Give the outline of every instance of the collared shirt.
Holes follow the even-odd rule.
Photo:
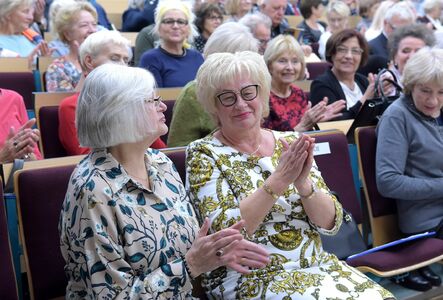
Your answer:
[[[113,156],[104,149],[96,149],[80,162],[71,177],[67,193],[62,208],[60,220],[61,250],[66,263],[65,270],[69,280],[66,293],[67,299],[102,299],[107,298],[130,299],[184,299],[191,298],[192,284],[181,257],[185,255],[195,238],[198,231],[198,224],[179,175],[172,163],[166,156],[157,150],[148,149],[145,155],[145,162],[148,172],[151,189],[147,189],[129,175]]]

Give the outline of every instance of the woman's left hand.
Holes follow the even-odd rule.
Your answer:
[[[346,106],[346,101],[344,100],[338,100],[326,106],[324,111],[319,121],[320,122],[325,122],[336,118],[342,116],[341,110],[342,111]],[[327,102],[327,97],[325,97],[324,102],[326,98],[326,104]]]
[[[309,175],[313,164],[314,158],[314,153],[315,139],[307,136],[303,135],[299,138],[303,138],[306,140],[310,143],[308,149],[307,148],[308,155],[304,163],[301,171],[299,175],[295,181],[294,180],[294,185],[298,191],[302,194],[309,194],[311,186],[309,178]],[[308,188],[308,192],[304,192]]]

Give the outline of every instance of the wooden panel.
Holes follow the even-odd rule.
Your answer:
[[[128,1],[126,0],[98,0],[97,2],[101,4],[105,10],[108,15],[108,18],[110,13],[119,13],[121,14],[127,9],[128,5]]]
[[[303,91],[308,92],[310,91],[310,87],[312,82],[312,80],[300,80],[302,81],[298,81],[294,82],[295,85],[303,90]]]
[[[183,88],[179,87],[177,88],[159,88],[157,91],[158,95],[162,97],[165,100],[176,100],[182,89]]]
[[[303,17],[301,16],[292,16],[288,15],[284,17],[286,18],[288,22],[290,27],[295,28],[296,28],[298,24],[299,24],[303,21]]]
[[[4,57],[0,58],[0,72],[26,72],[31,71],[29,68],[28,64],[28,60],[26,57],[8,58],[2,58]]]
[[[348,27],[354,29],[358,26],[357,25],[361,20],[361,16],[357,15],[352,15],[354,16],[350,16],[349,19],[348,23]]]
[[[120,30],[122,27],[122,13],[120,12],[118,13],[108,13],[107,15],[110,22],[114,25],[115,29]]]
[[[341,131],[345,134],[347,133],[351,125],[354,120],[352,119],[347,120],[333,121],[328,122],[324,122],[318,123],[319,128],[322,130],[337,129]]]
[[[121,35],[130,41],[131,45],[131,47],[135,47],[135,43],[138,33],[139,32],[121,32]]]

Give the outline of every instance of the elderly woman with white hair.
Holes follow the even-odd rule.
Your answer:
[[[180,87],[184,86],[195,78],[198,68],[203,62],[203,57],[198,51],[191,49],[189,44],[197,34],[194,22],[195,17],[189,5],[185,1],[171,0],[160,1],[157,7],[155,15],[155,25],[152,31],[160,37],[160,44],[157,48],[149,50],[143,54],[140,60],[140,66],[150,71],[154,76],[159,87]]]
[[[202,217],[210,218],[213,232],[224,230],[241,219],[245,221],[245,236],[251,241],[264,246],[270,253],[270,264],[262,270],[252,270],[250,274],[245,276],[234,270],[223,267],[211,272],[205,273],[203,283],[208,295],[216,299],[382,299],[393,297],[390,293],[355,269],[338,260],[336,256],[323,250],[319,232],[329,235],[336,234],[342,223],[343,213],[342,206],[330,192],[315,164],[313,156],[314,139],[300,133],[266,130],[261,128],[262,119],[267,116],[271,79],[262,56],[257,53],[246,51],[234,53],[216,53],[208,57],[197,74],[197,98],[219,127],[213,133],[190,144],[187,149],[187,186],[191,193],[191,198]]]
[[[180,177],[173,163],[163,153],[148,148],[152,142],[167,131],[164,113],[166,106],[155,93],[155,80],[147,70],[112,64],[104,64],[91,72],[86,79],[78,101],[76,121],[80,144],[94,150],[79,163],[72,175],[62,208],[60,220],[61,250],[66,263],[65,271],[68,277],[66,299],[89,299],[114,298],[121,299],[192,299],[192,280],[201,274],[225,265],[245,274],[250,274],[249,268],[261,268],[269,262],[266,251],[261,247],[245,240],[240,233],[243,220],[218,233],[207,235],[210,224],[207,219],[200,230]]]
[[[73,91],[80,80],[81,76],[81,68],[79,58],[79,47],[89,35],[97,31],[97,14],[95,9],[90,3],[82,1],[69,3],[61,7],[57,13],[53,24],[61,41],[69,45],[69,53],[64,56],[55,59],[49,66],[45,74],[46,84],[46,90],[49,92],[60,92]]]
[[[173,111],[173,115],[168,136],[168,144],[170,147],[185,146],[193,141],[204,137],[215,129],[215,125],[212,119],[197,100],[196,89],[196,83],[194,79],[183,88],[175,104]],[[249,29],[245,26],[235,22],[229,22],[221,25],[217,28],[209,38],[204,49],[204,56],[205,58],[214,53],[226,52],[233,53],[240,51],[249,51],[258,52],[258,41],[254,38]]]
[[[443,145],[443,49],[422,48],[409,59],[404,68],[402,80],[404,94],[386,109],[377,126],[376,177],[378,190],[385,197],[396,200],[399,230],[406,236],[429,231],[433,231],[441,227],[443,220],[443,161],[441,157]],[[441,278],[428,267],[423,267],[404,276],[397,282],[406,287],[423,291],[441,285]]]
[[[82,44],[79,51],[80,63],[82,67],[82,77],[76,88],[77,91],[81,90],[85,78],[93,69],[105,63],[111,63],[123,65],[127,65],[132,57],[132,52],[130,46],[130,42],[117,31],[100,31],[90,35]],[[80,147],[77,136],[77,132],[75,122],[75,114],[79,93],[78,92],[73,95],[64,99],[60,104],[59,109],[59,138],[68,155],[77,155],[89,153],[89,148]],[[161,139],[157,139],[151,146],[151,148],[165,148],[166,146]]]
[[[429,29],[436,30],[443,30],[443,27],[440,20],[442,9],[442,4],[441,0],[425,0],[422,5],[425,15],[417,18],[418,23],[423,23],[427,25]]]
[[[50,55],[51,51],[44,40],[37,34],[38,38],[32,38],[35,36],[27,35],[26,31],[33,22],[34,0],[2,0],[0,3],[0,57],[28,57],[30,62],[30,67],[33,63],[35,55],[45,56]]]

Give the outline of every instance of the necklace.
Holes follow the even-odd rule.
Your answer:
[[[224,135],[222,131],[220,129],[220,133],[223,138],[228,145],[233,146],[231,147],[238,149],[235,146],[235,144],[230,142],[228,138]],[[244,151],[240,151],[243,152],[250,155],[254,155],[260,150],[261,146],[261,142],[260,142],[257,147],[254,151],[249,153]],[[261,139],[261,134],[260,136],[260,141]]]

